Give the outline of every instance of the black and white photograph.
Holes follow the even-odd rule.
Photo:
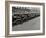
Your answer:
[[[13,31],[17,31],[30,30],[40,30],[40,8],[36,7],[12,7],[12,29]]]

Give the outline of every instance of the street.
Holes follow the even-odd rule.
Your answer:
[[[14,31],[18,31],[29,30],[39,30],[40,28],[40,16],[35,18],[34,18],[28,21],[23,23],[24,24],[20,24],[16,26],[13,26],[12,29]]]

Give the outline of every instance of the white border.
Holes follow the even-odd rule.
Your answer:
[[[9,34],[21,34],[32,33],[43,33],[43,6],[37,5],[27,5],[15,4],[10,4],[10,5],[9,9],[10,7],[9,14]],[[39,7],[40,9],[40,30],[33,30],[31,31],[32,30],[28,31],[12,31],[12,18],[11,20],[12,16],[12,8],[13,6],[18,7]]]

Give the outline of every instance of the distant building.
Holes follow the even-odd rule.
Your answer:
[[[16,8],[17,7],[12,7],[12,11],[13,15],[16,14],[27,14],[36,13],[40,13],[40,9],[39,8],[31,7],[32,8],[28,8],[24,7],[26,8],[22,7]]]

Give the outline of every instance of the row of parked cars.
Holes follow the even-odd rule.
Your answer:
[[[30,20],[35,17],[40,16],[40,14],[38,13],[32,13],[30,14],[14,14],[12,17],[12,25],[14,26],[15,25],[22,24],[27,21]]]

